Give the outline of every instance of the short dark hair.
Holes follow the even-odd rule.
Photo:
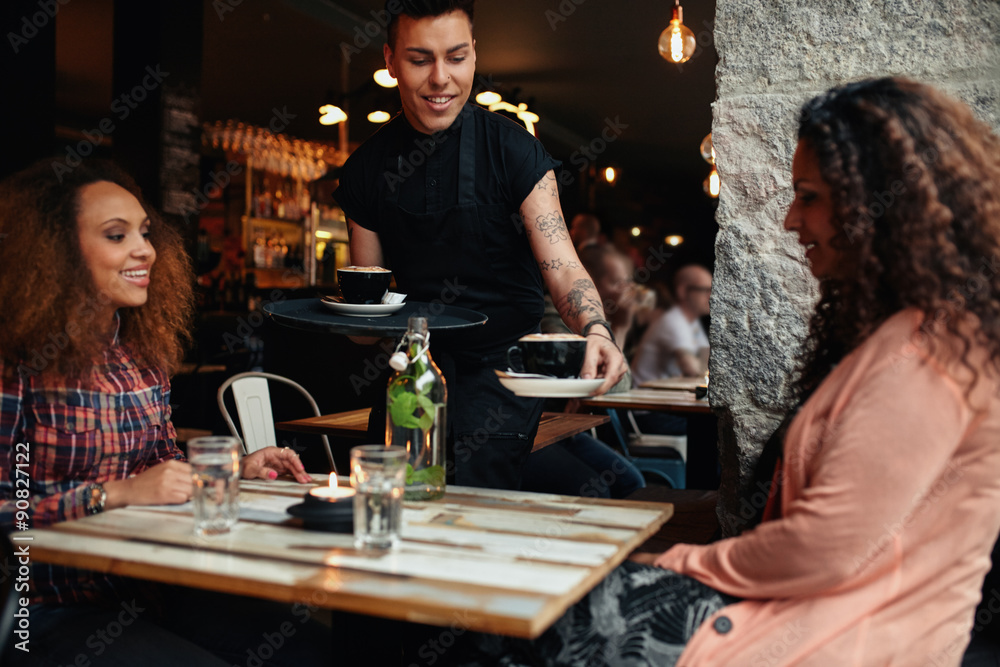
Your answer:
[[[394,48],[399,16],[404,15],[416,19],[439,16],[457,10],[467,13],[471,29],[474,19],[474,8],[475,0],[386,0],[385,10],[389,17],[389,22],[387,28],[387,42],[390,48]]]

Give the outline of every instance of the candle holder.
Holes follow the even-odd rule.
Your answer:
[[[354,501],[355,492],[353,488],[332,486],[328,487],[315,487],[305,494],[303,502],[288,508],[288,513],[298,518],[302,519],[304,527],[309,530],[343,533],[353,533]]]

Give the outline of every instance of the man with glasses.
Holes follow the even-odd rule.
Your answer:
[[[674,289],[676,304],[650,325],[640,342],[631,368],[636,385],[663,377],[703,377],[708,370],[709,342],[700,320],[701,316],[708,315],[712,280],[712,274],[703,266],[692,264],[678,270],[674,278]]]

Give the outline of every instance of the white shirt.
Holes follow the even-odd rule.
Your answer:
[[[651,324],[641,339],[632,365],[632,369],[635,385],[648,381],[664,377],[677,377],[683,375],[675,355],[676,351],[684,351],[696,356],[700,350],[709,348],[709,341],[699,319],[689,322],[680,307],[674,306]]]

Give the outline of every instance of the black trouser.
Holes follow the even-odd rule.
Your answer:
[[[506,352],[482,355],[464,354],[460,357],[432,350],[432,357],[445,376],[448,395],[447,417],[448,425],[448,482],[463,486],[516,490],[520,488],[523,470],[535,439],[543,406],[543,399],[518,397],[503,387],[494,372],[494,368],[507,369]],[[373,408],[369,424],[369,437],[383,440],[385,432],[385,404],[381,403]]]

